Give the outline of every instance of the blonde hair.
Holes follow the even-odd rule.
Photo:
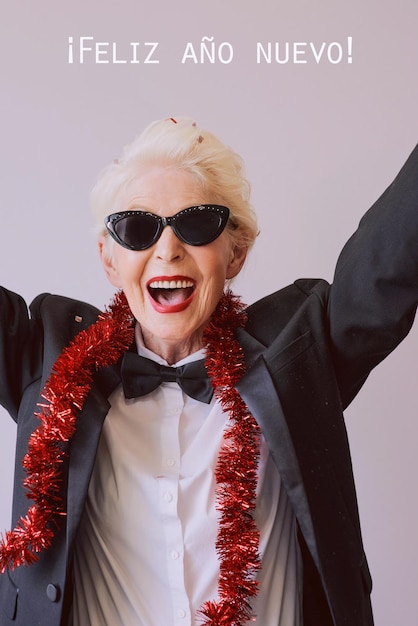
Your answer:
[[[208,202],[226,205],[230,210],[231,219],[227,231],[235,245],[251,247],[254,242],[258,232],[256,217],[250,203],[250,185],[245,177],[243,163],[241,157],[211,133],[202,129],[190,118],[170,118],[151,123],[131,144],[125,147],[122,157],[102,170],[91,193],[91,208],[97,222],[103,233],[103,219],[111,213],[124,210],[124,207],[118,205],[118,197],[122,188],[135,179],[152,166],[164,165],[177,167],[190,173],[195,176],[197,185],[208,194]]]

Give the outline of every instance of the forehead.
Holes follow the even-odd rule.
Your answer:
[[[162,213],[166,215],[197,204],[206,203],[210,201],[207,194],[192,173],[172,166],[155,166],[143,171],[140,175],[132,177],[121,190],[118,196],[118,211],[130,210],[136,208],[141,208],[156,213]]]

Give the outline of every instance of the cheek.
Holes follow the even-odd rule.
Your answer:
[[[201,248],[197,248],[198,254],[195,260],[204,273],[209,274],[216,280],[221,281],[225,279],[229,266],[234,255],[229,237],[228,238],[223,232],[220,237],[208,246],[204,246]]]
[[[199,266],[202,270],[203,279],[202,284],[202,295],[204,300],[209,304],[215,301],[215,305],[221,296],[223,291],[227,275],[227,260],[221,249],[218,255],[207,255],[206,257],[199,260]]]
[[[141,278],[144,272],[146,261],[141,252],[136,252],[127,250],[123,250],[119,254],[115,256],[114,264],[116,269],[116,272],[122,285],[128,287],[131,285],[139,284]]]

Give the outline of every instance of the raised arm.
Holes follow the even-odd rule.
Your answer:
[[[337,263],[334,280],[330,293],[329,306],[330,333],[332,338],[337,375],[344,404],[348,404],[362,385],[370,370],[395,348],[410,330],[414,319],[418,298],[418,145],[393,182],[365,215],[362,219],[357,230],[344,247]]]
[[[30,319],[26,303],[19,295],[0,287],[0,402],[15,419],[17,419],[17,413],[22,394],[27,385],[41,375],[40,366],[41,362],[40,353],[42,349],[42,331],[39,324],[34,320]]]

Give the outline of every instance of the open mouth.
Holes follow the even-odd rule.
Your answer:
[[[192,299],[195,289],[195,283],[191,279],[181,278],[159,279],[159,278],[151,281],[147,286],[149,294],[151,298],[151,302],[156,310],[163,312],[176,312],[182,310],[188,306]]]

